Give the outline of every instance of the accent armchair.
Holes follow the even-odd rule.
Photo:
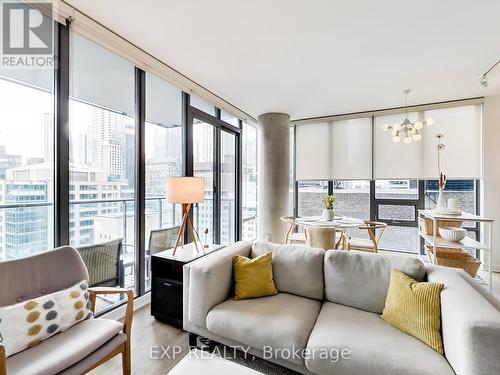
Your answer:
[[[126,312],[123,324],[113,320],[102,318],[91,318],[78,323],[70,328],[43,341],[37,345],[6,358],[4,348],[0,343],[0,375],[13,375],[36,374],[40,375],[59,374],[69,375],[85,374],[118,354],[122,355],[123,375],[131,374],[131,364],[130,343],[133,309],[133,291],[129,289],[102,287],[89,288],[89,299],[92,304],[92,311],[95,307],[95,299],[98,294],[125,294],[127,298]],[[0,262],[0,307],[14,304],[65,289],[84,279],[89,280],[88,271],[79,253],[73,247],[65,246],[47,252],[28,257]]]

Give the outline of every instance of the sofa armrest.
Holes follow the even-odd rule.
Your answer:
[[[500,345],[500,311],[481,293],[472,285],[473,279],[462,270],[448,268],[437,266],[427,266],[427,281],[444,283],[444,287],[441,293],[441,306],[442,334],[445,356],[457,375],[488,375],[498,372],[498,349]]]
[[[202,328],[206,328],[206,317],[208,313],[213,307],[229,298],[232,287],[233,271],[233,255],[249,256],[252,245],[252,242],[238,242],[223,249],[216,251],[188,264],[184,265],[183,273],[184,295],[184,309],[183,313],[184,329],[189,332],[191,323]]]
[[[127,297],[127,302],[123,328],[123,332],[130,338],[133,315],[133,309],[134,293],[132,289],[119,288],[115,287],[93,287],[89,289],[89,300],[90,298],[92,313],[95,309],[95,302],[97,294],[125,294]]]
[[[0,345],[0,375],[6,375],[6,359],[5,348],[1,343]]]

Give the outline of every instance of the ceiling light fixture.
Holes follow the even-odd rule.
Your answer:
[[[383,125],[383,130],[387,132],[391,130],[392,139],[393,143],[399,143],[402,139],[405,144],[409,144],[415,141],[416,142],[420,141],[423,138],[421,132],[424,126],[430,126],[434,124],[434,119],[429,118],[422,122],[418,121],[414,123],[409,120],[408,115],[407,100],[407,96],[411,91],[407,89],[403,91],[404,99],[404,104],[403,106],[405,110],[406,116],[405,120],[401,123],[395,123],[393,126],[387,123]]]
[[[488,86],[488,80],[487,75],[500,63],[500,59],[494,64],[482,75],[481,80],[480,82],[483,87],[487,88]]]

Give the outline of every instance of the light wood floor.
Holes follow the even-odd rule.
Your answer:
[[[132,345],[131,349],[132,357],[132,373],[140,375],[164,375],[188,352],[188,333],[158,321],[153,318],[150,313],[150,305],[146,305],[134,313],[132,332]],[[121,360],[121,356],[119,355],[89,373],[95,375],[118,375],[122,373]],[[156,347],[161,345],[165,347],[179,345],[182,351],[176,358],[151,359],[151,346]],[[157,349],[156,356],[162,354],[161,349]],[[170,357],[173,357],[172,351],[169,351]]]

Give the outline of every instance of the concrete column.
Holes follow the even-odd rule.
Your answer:
[[[290,146],[290,119],[288,114],[280,113],[267,113],[258,117],[259,126],[258,131],[258,197],[257,220],[257,237],[262,240],[268,240],[272,242],[282,243],[285,231],[279,217],[290,214],[289,210]]]

